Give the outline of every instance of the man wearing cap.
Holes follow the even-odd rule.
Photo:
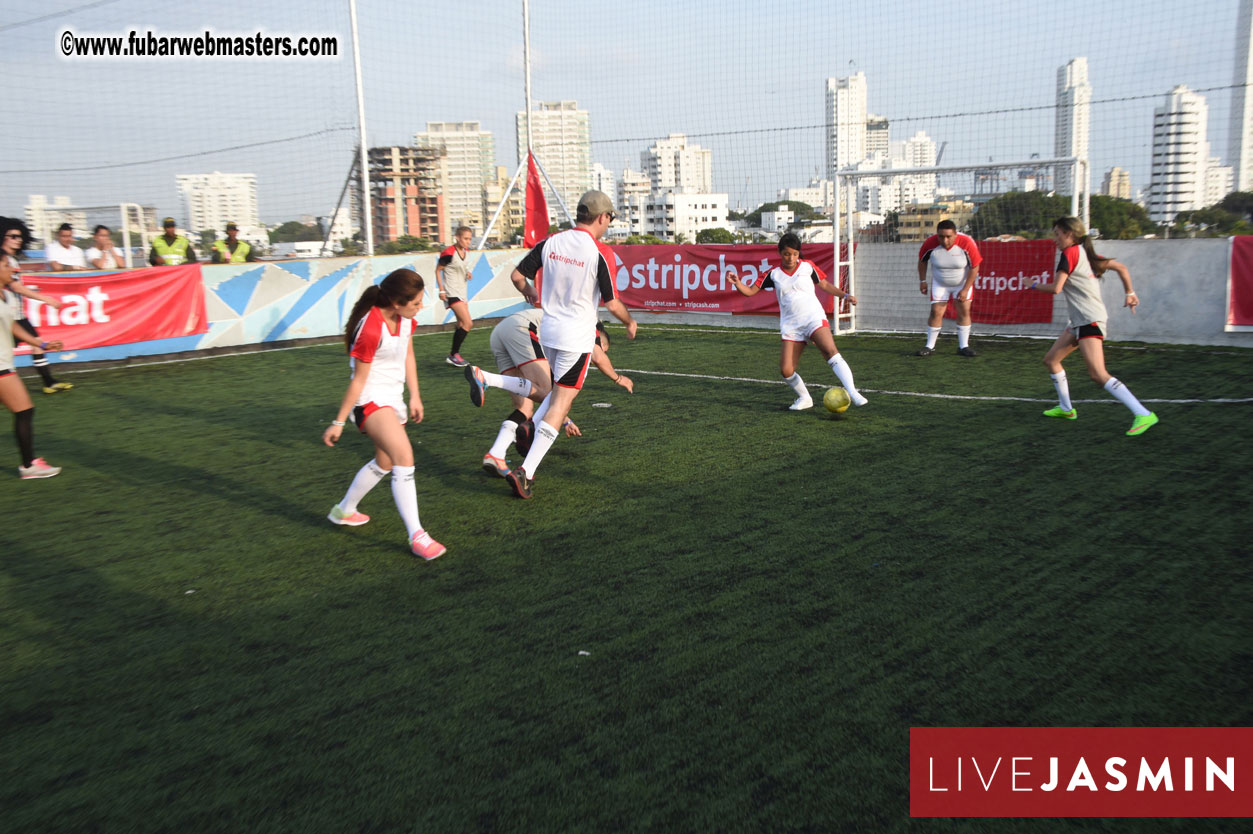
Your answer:
[[[257,259],[249,243],[238,240],[238,228],[235,222],[229,222],[226,226],[226,240],[216,240],[212,246],[211,257],[212,262],[220,264],[228,263],[235,264],[249,262],[255,262]]]
[[[615,218],[612,202],[602,191],[587,191],[578,202],[574,228],[553,235],[531,249],[511,275],[511,279],[529,303],[540,305],[545,313],[539,336],[543,353],[548,360],[554,385],[530,422],[518,428],[519,450],[527,455],[522,465],[505,476],[515,495],[530,499],[536,470],[555,440],[584,381],[596,342],[597,307],[602,303],[627,329],[628,338],[634,339],[638,326],[616,294],[614,274],[616,259],[611,250],[599,241]]]
[[[164,235],[155,239],[152,245],[149,256],[149,263],[154,266],[172,266],[187,263],[195,263],[197,259],[195,251],[190,242],[187,238],[177,233],[175,219],[167,216],[163,221]]]

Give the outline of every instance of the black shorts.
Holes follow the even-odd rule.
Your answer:
[[[8,375],[12,375],[16,372],[12,369],[0,369],[0,379]]]
[[[31,333],[31,335],[38,337],[39,333],[35,327],[27,318],[17,319],[16,324],[21,326]]]
[[[1105,336],[1101,327],[1095,323],[1082,325],[1077,329],[1076,338],[1080,340],[1086,338],[1097,338],[1103,340]]]
[[[456,303],[463,302],[464,300],[458,297],[449,297],[445,299],[445,305],[446,309],[451,309],[452,305]]]

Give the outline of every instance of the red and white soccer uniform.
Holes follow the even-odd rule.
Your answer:
[[[951,298],[956,298],[966,279],[968,272],[981,264],[982,258],[975,241],[967,235],[957,234],[952,246],[946,249],[941,243],[938,235],[932,235],[924,241],[919,251],[919,261],[928,263],[928,274],[930,278],[930,295],[932,303],[946,302]],[[973,286],[965,299],[970,301],[973,297]]]
[[[826,279],[825,273],[811,261],[801,260],[793,272],[789,274],[781,267],[776,267],[759,283],[762,289],[774,288],[780,311],[780,330],[783,341],[807,342],[814,332],[829,324],[821,304],[816,295],[816,288],[819,282]]]
[[[596,339],[597,308],[604,302],[617,298],[613,275],[615,257],[610,249],[598,241],[585,228],[577,227],[549,237],[531,250],[516,268],[526,277],[536,280],[544,317],[539,339],[551,365],[553,377],[558,385],[578,389],[582,387]]]
[[[455,246],[451,246],[441,252],[436,265],[442,268],[441,274],[447,302],[452,303],[457,300],[468,301],[468,285],[471,271],[469,253],[459,254]]]
[[[353,409],[353,418],[360,429],[368,417],[381,408],[391,407],[403,425],[407,420],[407,409],[404,402],[405,366],[414,327],[414,320],[400,317],[393,331],[386,322],[380,308],[373,306],[358,324],[350,354],[350,367],[355,373],[356,361],[368,362],[371,366],[365,385]]]
[[[1101,295],[1100,285],[1083,246],[1076,244],[1061,251],[1056,271],[1068,274],[1068,278],[1061,288],[1068,307],[1068,328],[1074,331],[1077,338],[1104,338],[1108,314]]]

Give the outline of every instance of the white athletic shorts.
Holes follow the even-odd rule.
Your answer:
[[[584,353],[559,350],[549,346],[543,346],[543,350],[548,359],[554,383],[559,386],[581,390],[588,370],[591,364],[591,351]]]
[[[829,327],[829,323],[824,317],[806,322],[799,325],[795,323],[781,324],[781,337],[783,341],[807,343],[813,334],[823,327]]]
[[[408,410],[405,403],[396,401],[385,402],[381,403],[372,400],[355,407],[350,414],[349,418],[358,428],[361,432],[365,432],[364,424],[370,416],[381,409],[390,408],[394,411],[401,425],[407,424]]]
[[[959,300],[959,293],[964,285],[964,281],[954,286],[947,285],[931,280],[931,303],[944,303],[951,299],[955,300]],[[972,286],[968,294],[962,300],[970,301],[973,297],[974,288]]]

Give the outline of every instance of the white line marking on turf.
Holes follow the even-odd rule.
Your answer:
[[[1055,403],[1057,398],[1036,398],[1005,396],[956,395],[949,394],[858,388],[862,392],[875,394],[969,401]],[[766,379],[668,372],[626,368],[617,368],[621,372],[644,375],[664,376],[715,381],[730,381],[777,385],[787,385],[783,379]],[[1175,399],[1153,399],[1143,398],[1140,402],[1149,403],[1182,404],[1207,404],[1211,403],[1232,404],[1253,403],[1253,398]],[[1095,404],[1118,404],[1118,400],[1111,398],[1105,399],[1072,399],[1072,403]],[[823,389],[830,386],[807,384],[808,389]]]

